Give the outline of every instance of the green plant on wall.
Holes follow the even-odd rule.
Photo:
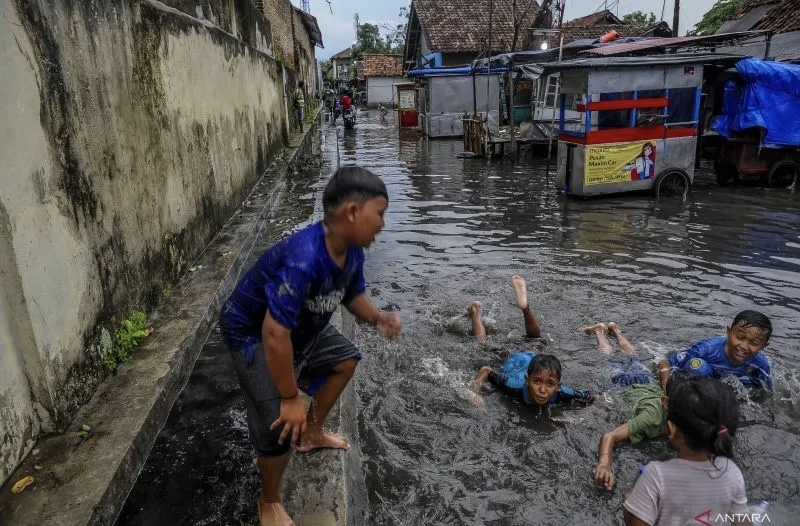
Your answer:
[[[134,351],[145,337],[149,334],[150,330],[147,324],[147,313],[140,311],[134,311],[127,316],[123,321],[120,327],[114,335],[111,349],[104,357],[104,366],[109,374],[115,374],[119,365],[132,357]]]

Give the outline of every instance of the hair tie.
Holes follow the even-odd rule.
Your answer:
[[[725,426],[721,426],[717,434],[718,437],[728,433],[728,428]]]

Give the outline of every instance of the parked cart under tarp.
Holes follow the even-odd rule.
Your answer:
[[[794,187],[800,174],[800,119],[798,113],[800,106],[800,66],[745,58],[737,63],[734,79],[726,83],[723,99],[723,114],[714,123],[712,128],[727,140],[719,150],[716,165],[717,180],[721,184],[733,183],[746,176],[758,177],[767,186]]]

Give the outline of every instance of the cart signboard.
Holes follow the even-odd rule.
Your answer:
[[[653,179],[656,173],[656,150],[655,141],[637,141],[628,143],[606,144],[586,147],[584,186],[614,183],[620,183]]]

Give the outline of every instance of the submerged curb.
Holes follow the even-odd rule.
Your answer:
[[[18,526],[109,525],[114,523],[173,405],[186,383],[204,343],[216,321],[219,310],[243,271],[243,267],[262,233],[284,190],[286,177],[311,149],[317,126],[309,126],[305,133],[294,141],[286,155],[273,164],[255,185],[248,198],[192,265],[197,270],[184,276],[174,290],[172,296],[161,305],[152,320],[155,331],[137,350],[133,362],[121,365],[116,375],[107,379],[78,413],[66,432],[39,440],[33,452],[16,470],[0,494],[0,515],[5,523]],[[37,482],[18,495],[11,495],[10,484],[27,475],[33,475]],[[90,426],[91,434],[81,442],[75,432],[84,425]],[[340,514],[345,513],[342,507],[334,511]],[[327,524],[314,521],[305,524]]]

